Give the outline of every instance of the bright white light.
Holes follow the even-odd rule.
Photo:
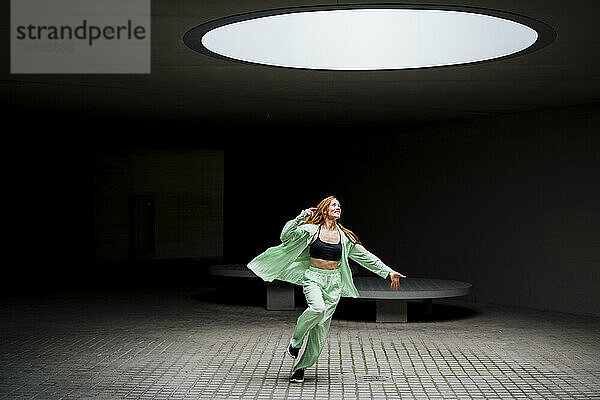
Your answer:
[[[492,16],[467,12],[435,10],[385,9],[349,9],[341,10],[298,12],[257,18],[229,24],[211,30],[202,37],[202,44],[210,51],[229,58],[255,63],[296,68],[336,70],[368,70],[417,68],[468,63],[492,59],[516,53],[530,46],[537,40],[538,34],[534,29],[516,22]]]

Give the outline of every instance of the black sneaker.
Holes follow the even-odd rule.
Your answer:
[[[292,347],[291,343],[290,343],[287,349],[287,354],[291,357],[295,359],[297,358],[300,348],[296,348]]]
[[[290,378],[290,382],[295,382],[300,383],[304,382],[304,369],[298,369],[292,374]]]

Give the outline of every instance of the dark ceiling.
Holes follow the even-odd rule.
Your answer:
[[[152,73],[147,75],[108,74],[104,75],[26,75],[9,73],[9,59],[4,59],[0,89],[4,105],[14,109],[43,109],[51,112],[90,113],[106,117],[155,118],[169,120],[254,123],[273,121],[287,123],[401,125],[490,115],[598,102],[600,97],[600,28],[597,19],[600,12],[600,2],[596,0],[536,0],[516,1],[500,0],[428,1],[418,3],[456,5],[507,11],[539,20],[551,26],[557,33],[556,41],[539,51],[520,57],[473,65],[411,70],[357,72],[295,70],[239,63],[216,59],[194,52],[183,43],[182,36],[192,27],[211,20],[235,14],[267,9],[324,4],[320,2],[182,0],[153,1],[152,6]],[[9,0],[3,2],[3,33],[5,54],[9,53]]]

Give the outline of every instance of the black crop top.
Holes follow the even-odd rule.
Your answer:
[[[326,243],[320,240],[319,236],[321,227],[319,227],[317,238],[310,246],[310,257],[315,258],[332,261],[337,261],[341,260],[342,253],[341,236],[339,242],[335,244]]]

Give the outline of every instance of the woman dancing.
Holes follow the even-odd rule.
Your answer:
[[[287,349],[287,354],[296,359],[305,337],[308,333],[307,343],[301,358],[294,367],[290,378],[290,382],[303,382],[305,369],[315,364],[323,348],[328,335],[332,316],[341,296],[359,298],[348,263],[348,257],[383,278],[391,277],[391,289],[398,290],[401,278],[407,278],[387,266],[377,257],[365,249],[356,235],[338,222],[341,215],[340,202],[332,195],[321,201],[316,208],[305,209],[295,218],[285,224],[280,236],[282,243],[278,246],[270,248],[252,260],[248,265],[251,270],[265,281],[282,280],[303,286],[303,290],[308,307],[299,317]]]

